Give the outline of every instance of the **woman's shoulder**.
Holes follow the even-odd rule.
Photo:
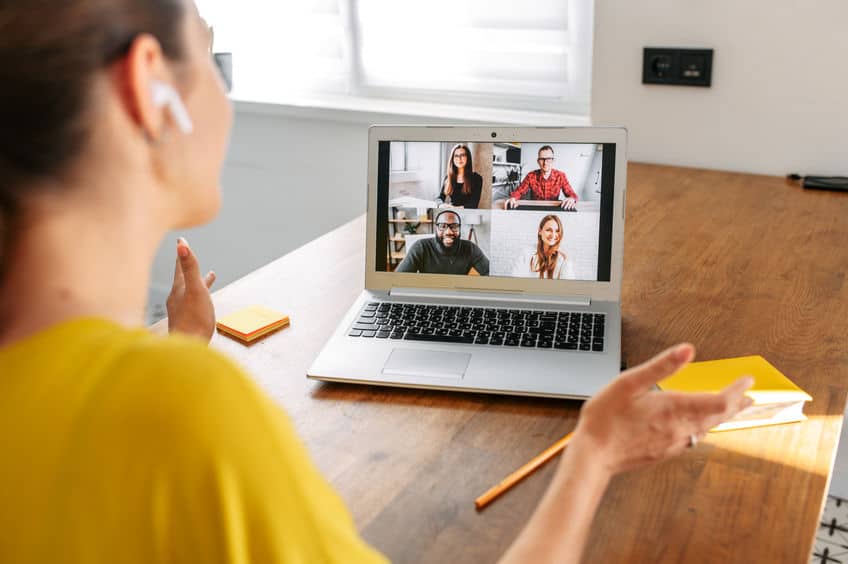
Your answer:
[[[61,409],[95,423],[92,429],[122,429],[136,438],[156,429],[163,429],[190,442],[198,437],[209,437],[216,421],[238,416],[242,413],[262,411],[270,402],[237,364],[199,339],[188,337],[155,335],[144,328],[126,328],[105,319],[85,318],[58,324],[0,352],[0,371],[20,375],[20,389],[25,390],[48,384],[58,395],[66,397]]]
[[[270,410],[270,402],[247,374],[235,362],[198,339],[176,336],[140,336],[116,351],[100,379],[102,396],[101,407],[111,405],[120,416],[116,424],[167,429],[172,433],[175,444],[198,446],[215,450],[226,448],[220,422],[244,417],[248,413],[256,415]],[[101,415],[107,417],[108,413],[102,410]]]
[[[211,349],[201,340],[189,337],[157,335],[142,327],[134,328],[124,327],[106,319],[93,317],[68,320],[49,327],[3,350],[4,358],[33,370],[46,369],[62,372],[84,370],[93,374],[109,376],[116,372],[122,373],[145,372],[149,379],[173,377],[175,373],[190,374],[196,372],[192,367],[202,367],[220,372],[238,371],[237,367],[223,355]]]
[[[153,335],[139,335],[138,338],[126,341],[115,354],[110,370],[117,377],[124,379],[142,378],[151,384],[171,389],[208,389],[238,387],[246,377],[244,371],[232,360],[199,339],[177,335],[165,337]]]
[[[559,279],[573,279],[574,277],[573,269],[571,261],[567,260],[567,257],[564,252],[560,251],[557,256],[554,276]]]
[[[178,335],[163,336],[145,332],[133,331],[139,338],[128,340],[122,352],[128,356],[139,356],[152,362],[176,362],[182,364],[187,363],[191,364],[198,363],[230,363],[226,356],[212,348],[200,339],[188,336]]]
[[[209,391],[216,393],[230,393],[246,384],[247,376],[234,362],[199,339],[190,337],[156,335],[144,328],[126,328],[105,319],[87,318],[62,323],[43,331],[8,352],[7,356],[14,355],[10,363],[22,370],[40,374],[57,382],[64,382],[67,387],[82,392],[81,386],[87,389],[86,396],[101,398],[96,404],[106,404],[111,398],[143,410],[151,404],[161,403],[164,398],[171,397],[184,406],[187,399],[197,400],[209,396]]]

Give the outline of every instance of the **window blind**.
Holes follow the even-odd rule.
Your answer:
[[[230,51],[234,53],[234,73],[236,82],[239,74],[250,77],[254,81],[264,76],[269,88],[293,92],[348,92],[351,65],[341,3],[337,0],[300,0],[296,2],[257,0],[241,0],[237,2],[222,0],[200,0],[196,3],[201,14],[215,29],[215,51]]]
[[[337,0],[300,0],[296,2],[268,2],[264,0],[242,0],[238,3],[221,0],[199,0],[200,12],[216,26],[216,39],[234,53],[235,73],[249,65],[249,75],[267,74],[269,85],[291,92],[307,92],[491,106],[522,110],[561,111],[588,114],[591,76],[592,0]]]

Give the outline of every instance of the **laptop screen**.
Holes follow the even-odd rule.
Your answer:
[[[376,267],[380,272],[443,274],[462,276],[488,276],[588,281],[610,281],[615,144],[507,142],[444,142],[380,141],[378,148],[377,232]]]

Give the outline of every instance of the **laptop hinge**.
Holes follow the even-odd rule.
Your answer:
[[[518,291],[508,291],[490,292],[475,290],[468,290],[456,288],[446,290],[403,287],[405,288],[392,288],[389,293],[392,298],[417,298],[441,300],[445,299],[466,301],[490,301],[510,303],[545,304],[558,305],[581,306],[587,307],[591,305],[591,299],[587,296],[559,296],[532,294],[528,294]]]

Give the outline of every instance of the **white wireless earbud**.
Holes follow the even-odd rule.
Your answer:
[[[153,104],[157,107],[167,107],[180,130],[186,134],[190,133],[193,129],[193,123],[182,100],[176,90],[168,84],[154,80],[151,85],[151,92]]]

